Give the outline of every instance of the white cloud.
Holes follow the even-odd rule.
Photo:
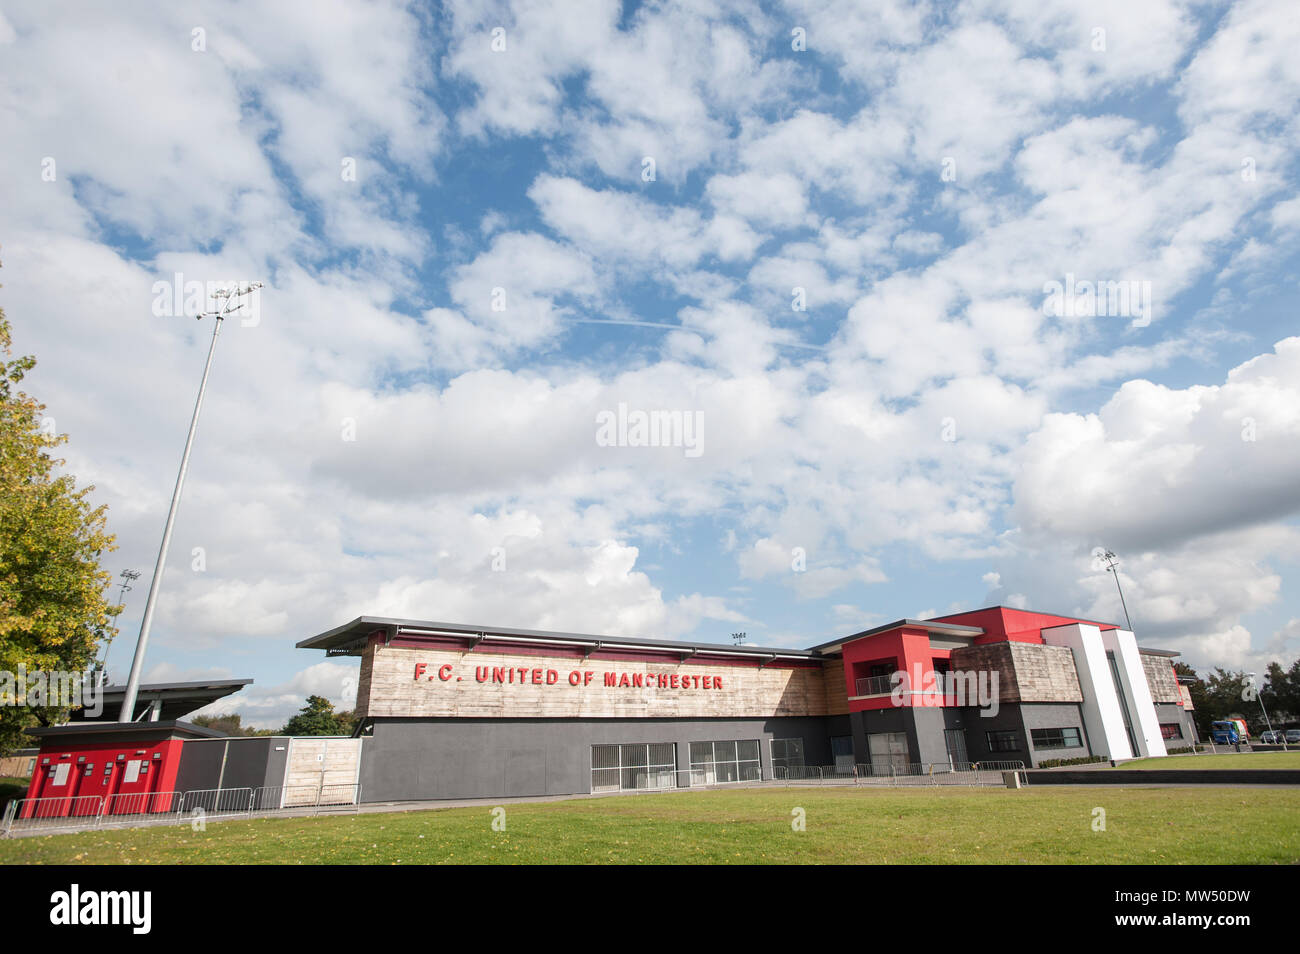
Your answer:
[[[1300,337],[1278,342],[1272,355],[1262,355],[1232,370],[1223,385],[1177,390],[1140,380],[1127,382],[1096,415],[1050,414],[1026,442],[1016,483],[1016,516],[1022,527],[1035,533],[1076,537],[1096,533],[1121,545],[1162,546],[1237,527],[1283,519],[1300,509],[1300,485],[1295,478],[1295,448],[1300,440]]]

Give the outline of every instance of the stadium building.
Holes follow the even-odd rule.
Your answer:
[[[924,620],[903,619],[811,648],[794,649],[621,638],[364,617],[298,643],[299,647],[361,658],[356,712],[363,718],[359,779],[365,801],[562,794],[653,788],[772,778],[806,766],[907,766],[1015,760],[1027,765],[1092,755],[1115,759],[1156,756],[1194,740],[1189,698],[1175,676],[1171,652],[1139,648],[1132,633],[1108,624],[1002,607]]]
[[[1190,699],[1172,667],[1173,652],[1138,647],[1132,633],[1107,624],[999,606],[927,620],[903,619],[810,648],[793,649],[599,636],[365,617],[299,642],[298,647],[361,658],[356,713],[362,719],[354,738],[231,737],[181,721],[181,716],[245,686],[250,680],[142,686],[136,722],[86,721],[29,731],[41,741],[28,798],[53,800],[51,811],[82,811],[163,811],[229,804],[281,807],[331,800],[371,802],[571,794],[671,788],[793,777],[814,766],[881,773],[979,763],[1024,763],[1098,756],[1115,760],[1157,756],[1195,741]]]

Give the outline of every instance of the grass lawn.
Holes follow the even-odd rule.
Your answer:
[[[854,789],[756,789],[629,796],[505,805],[506,831],[493,831],[490,806],[413,812],[209,823],[205,832],[178,827],[17,838],[0,841],[0,863],[185,864],[664,863],[1295,863],[1300,860],[1300,790],[1208,788],[1193,789],[964,789],[910,790]],[[806,831],[792,831],[793,809],[806,812]],[[1105,831],[1093,831],[1095,808],[1105,809]]]
[[[1288,752],[1236,753],[1191,755],[1139,760],[1120,763],[1115,769],[1300,769],[1300,751]]]

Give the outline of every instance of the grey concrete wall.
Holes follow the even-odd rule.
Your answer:
[[[1029,768],[1044,760],[1081,757],[1091,754],[1087,733],[1083,723],[1081,708],[1077,703],[1022,703],[1018,705],[1001,704],[996,715],[985,717],[978,708],[961,708],[963,726],[966,730],[968,758],[972,761],[1022,761]],[[1032,740],[1032,730],[1044,728],[1071,728],[1078,728],[1084,746],[1064,749],[1035,749]],[[1017,738],[1017,750],[1012,752],[993,751],[989,748],[986,732],[1011,731]]]
[[[677,769],[689,770],[689,742],[759,739],[764,778],[772,776],[771,739],[803,738],[807,765],[830,764],[830,735],[847,733],[847,717],[794,717],[758,719],[650,719],[375,719],[373,734],[365,740],[361,766],[362,800],[367,802],[424,799],[576,794],[591,791],[591,745],[641,743],[676,743]]]
[[[1027,767],[1035,766],[1045,760],[1077,758],[1092,755],[1080,704],[1024,703],[1020,707],[1029,757],[1023,760]],[[1032,730],[1047,728],[1072,728],[1078,728],[1082,743],[1082,747],[1060,748],[1038,748],[1033,745]]]
[[[906,734],[909,753],[908,761],[912,763],[945,763],[948,758],[944,733],[946,729],[962,727],[962,710],[937,707],[891,707],[887,709],[863,711],[850,715],[856,763],[866,764],[870,763],[868,734],[901,732]]]
[[[175,787],[178,792],[212,789],[217,787],[225,751],[226,738],[211,740],[193,740],[183,745]]]
[[[276,736],[272,737],[233,737],[221,739],[187,741],[183,749],[176,784],[177,791],[217,789],[252,788],[282,784],[289,738]]]
[[[944,734],[947,724],[945,708],[933,707],[911,707],[916,743],[912,753],[917,756],[913,761],[923,763],[946,763],[949,758]]]
[[[867,735],[880,733],[906,733],[908,742],[910,762],[920,761],[916,757],[919,747],[915,724],[910,714],[912,710],[907,707],[892,707],[885,709],[860,711],[850,714],[854,744],[855,762],[862,764],[869,764],[871,760]]]
[[[1156,703],[1155,708],[1158,722],[1162,724],[1169,723],[1176,723],[1182,726],[1183,735],[1182,739],[1165,740],[1166,748],[1178,748],[1190,746],[1196,743],[1198,738],[1191,712],[1176,704],[1166,704]]]

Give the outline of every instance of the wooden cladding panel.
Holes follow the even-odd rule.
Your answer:
[[[1065,647],[1011,641],[977,645],[952,651],[949,662],[954,671],[997,672],[999,684],[999,701],[1003,703],[1063,702],[1081,702],[1082,695],[1071,650]]]
[[[318,792],[334,787],[338,791],[355,784],[357,779],[362,740],[356,739],[295,737],[291,741],[285,776],[284,805],[314,804]]]
[[[1154,702],[1159,703],[1180,703],[1182,698],[1179,685],[1170,658],[1146,654],[1140,654],[1148,685]]]
[[[802,669],[586,659],[375,646],[368,648],[363,657],[360,684],[368,690],[358,696],[358,713],[370,717],[626,718],[820,716],[828,714],[827,673],[820,667]],[[616,680],[641,678],[642,686],[605,685],[605,673],[613,673]],[[660,685],[661,677],[693,680],[690,689]],[[492,682],[493,670],[514,670],[514,682]],[[702,688],[705,677],[720,681],[721,688]],[[844,696],[842,668],[838,676],[839,696]],[[478,675],[485,667],[489,681],[479,681]],[[536,670],[541,670],[541,684],[532,681]],[[417,680],[415,667],[425,664]]]
[[[845,677],[844,664],[841,658],[825,661],[823,671],[828,715],[849,715],[848,695]]]

